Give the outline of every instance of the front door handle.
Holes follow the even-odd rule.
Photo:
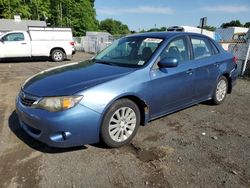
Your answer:
[[[187,74],[192,75],[193,73],[193,69],[188,69],[186,72]]]
[[[21,43],[22,45],[26,45],[28,43]]]
[[[214,66],[219,67],[219,63],[215,63]]]

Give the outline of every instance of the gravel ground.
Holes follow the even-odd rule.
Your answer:
[[[67,61],[60,63],[33,61],[24,60],[20,62],[11,60],[0,63],[0,170],[0,187],[100,187],[104,188],[117,187],[205,187],[250,187],[250,82],[245,80],[239,80],[232,94],[227,96],[226,102],[219,106],[213,106],[207,103],[197,105],[150,122],[147,126],[141,127],[131,144],[118,149],[107,149],[101,145],[87,145],[80,147],[65,149],[50,148],[34,140],[28,136],[20,129],[15,112],[15,98],[23,82],[30,76],[44,69],[71,62]],[[77,53],[72,60],[73,62],[85,59],[92,56],[84,53]]]

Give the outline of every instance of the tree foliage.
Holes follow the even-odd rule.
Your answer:
[[[52,26],[72,27],[75,36],[82,36],[87,31],[98,31],[98,22],[96,18],[96,13],[94,8],[94,4],[95,0],[0,0],[0,18],[5,18],[12,19],[16,15],[20,15],[22,19],[45,20]]]
[[[215,31],[216,29],[216,27],[212,26],[205,26],[203,29],[210,31]],[[201,28],[199,25],[198,28]]]
[[[244,26],[244,27],[249,28],[250,26],[250,22],[246,22]]]
[[[232,27],[245,27],[249,28],[250,26],[250,22],[246,22],[245,24],[242,23],[238,20],[232,20],[232,21],[224,23],[220,26],[223,28]]]
[[[232,27],[242,27],[243,26],[239,20],[232,20],[232,21],[224,23],[220,26],[223,28]]]
[[[108,18],[109,19],[106,19],[100,22],[100,30],[109,32],[110,33],[113,35],[125,35],[129,33],[130,33],[129,29],[127,25],[123,24],[119,21]]]
[[[149,32],[155,32],[166,31],[168,29],[166,27],[163,27],[159,28],[152,28],[146,31]]]

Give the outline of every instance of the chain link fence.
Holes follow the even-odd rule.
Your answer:
[[[106,47],[105,43],[103,43],[101,44],[97,39],[93,39],[89,37],[83,36],[85,37],[74,37],[75,47],[77,51],[80,51],[90,53],[97,53]]]
[[[118,39],[124,36],[125,35],[113,35],[113,36],[108,33],[104,32],[87,32],[87,35],[82,37],[75,37],[73,38],[75,43],[76,50],[79,51],[90,53],[97,53],[101,51],[111,44],[112,44],[113,41]]]
[[[110,35],[109,33],[103,32],[88,32],[87,31],[86,36],[80,37],[74,37],[75,44],[76,48],[77,51],[81,51],[89,53],[97,53],[101,51],[111,44],[115,40],[114,36]]]
[[[232,31],[232,28],[228,29],[221,30],[221,32],[219,33],[221,37],[220,43],[224,49],[233,54],[237,59],[238,70],[241,77],[242,76],[246,76],[250,77],[250,29],[249,29],[246,28],[244,33],[244,29],[243,32]]]

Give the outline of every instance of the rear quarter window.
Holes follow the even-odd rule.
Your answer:
[[[219,52],[218,48],[217,47],[212,40],[211,42],[210,40],[210,43],[212,47],[214,54],[218,54]]]

